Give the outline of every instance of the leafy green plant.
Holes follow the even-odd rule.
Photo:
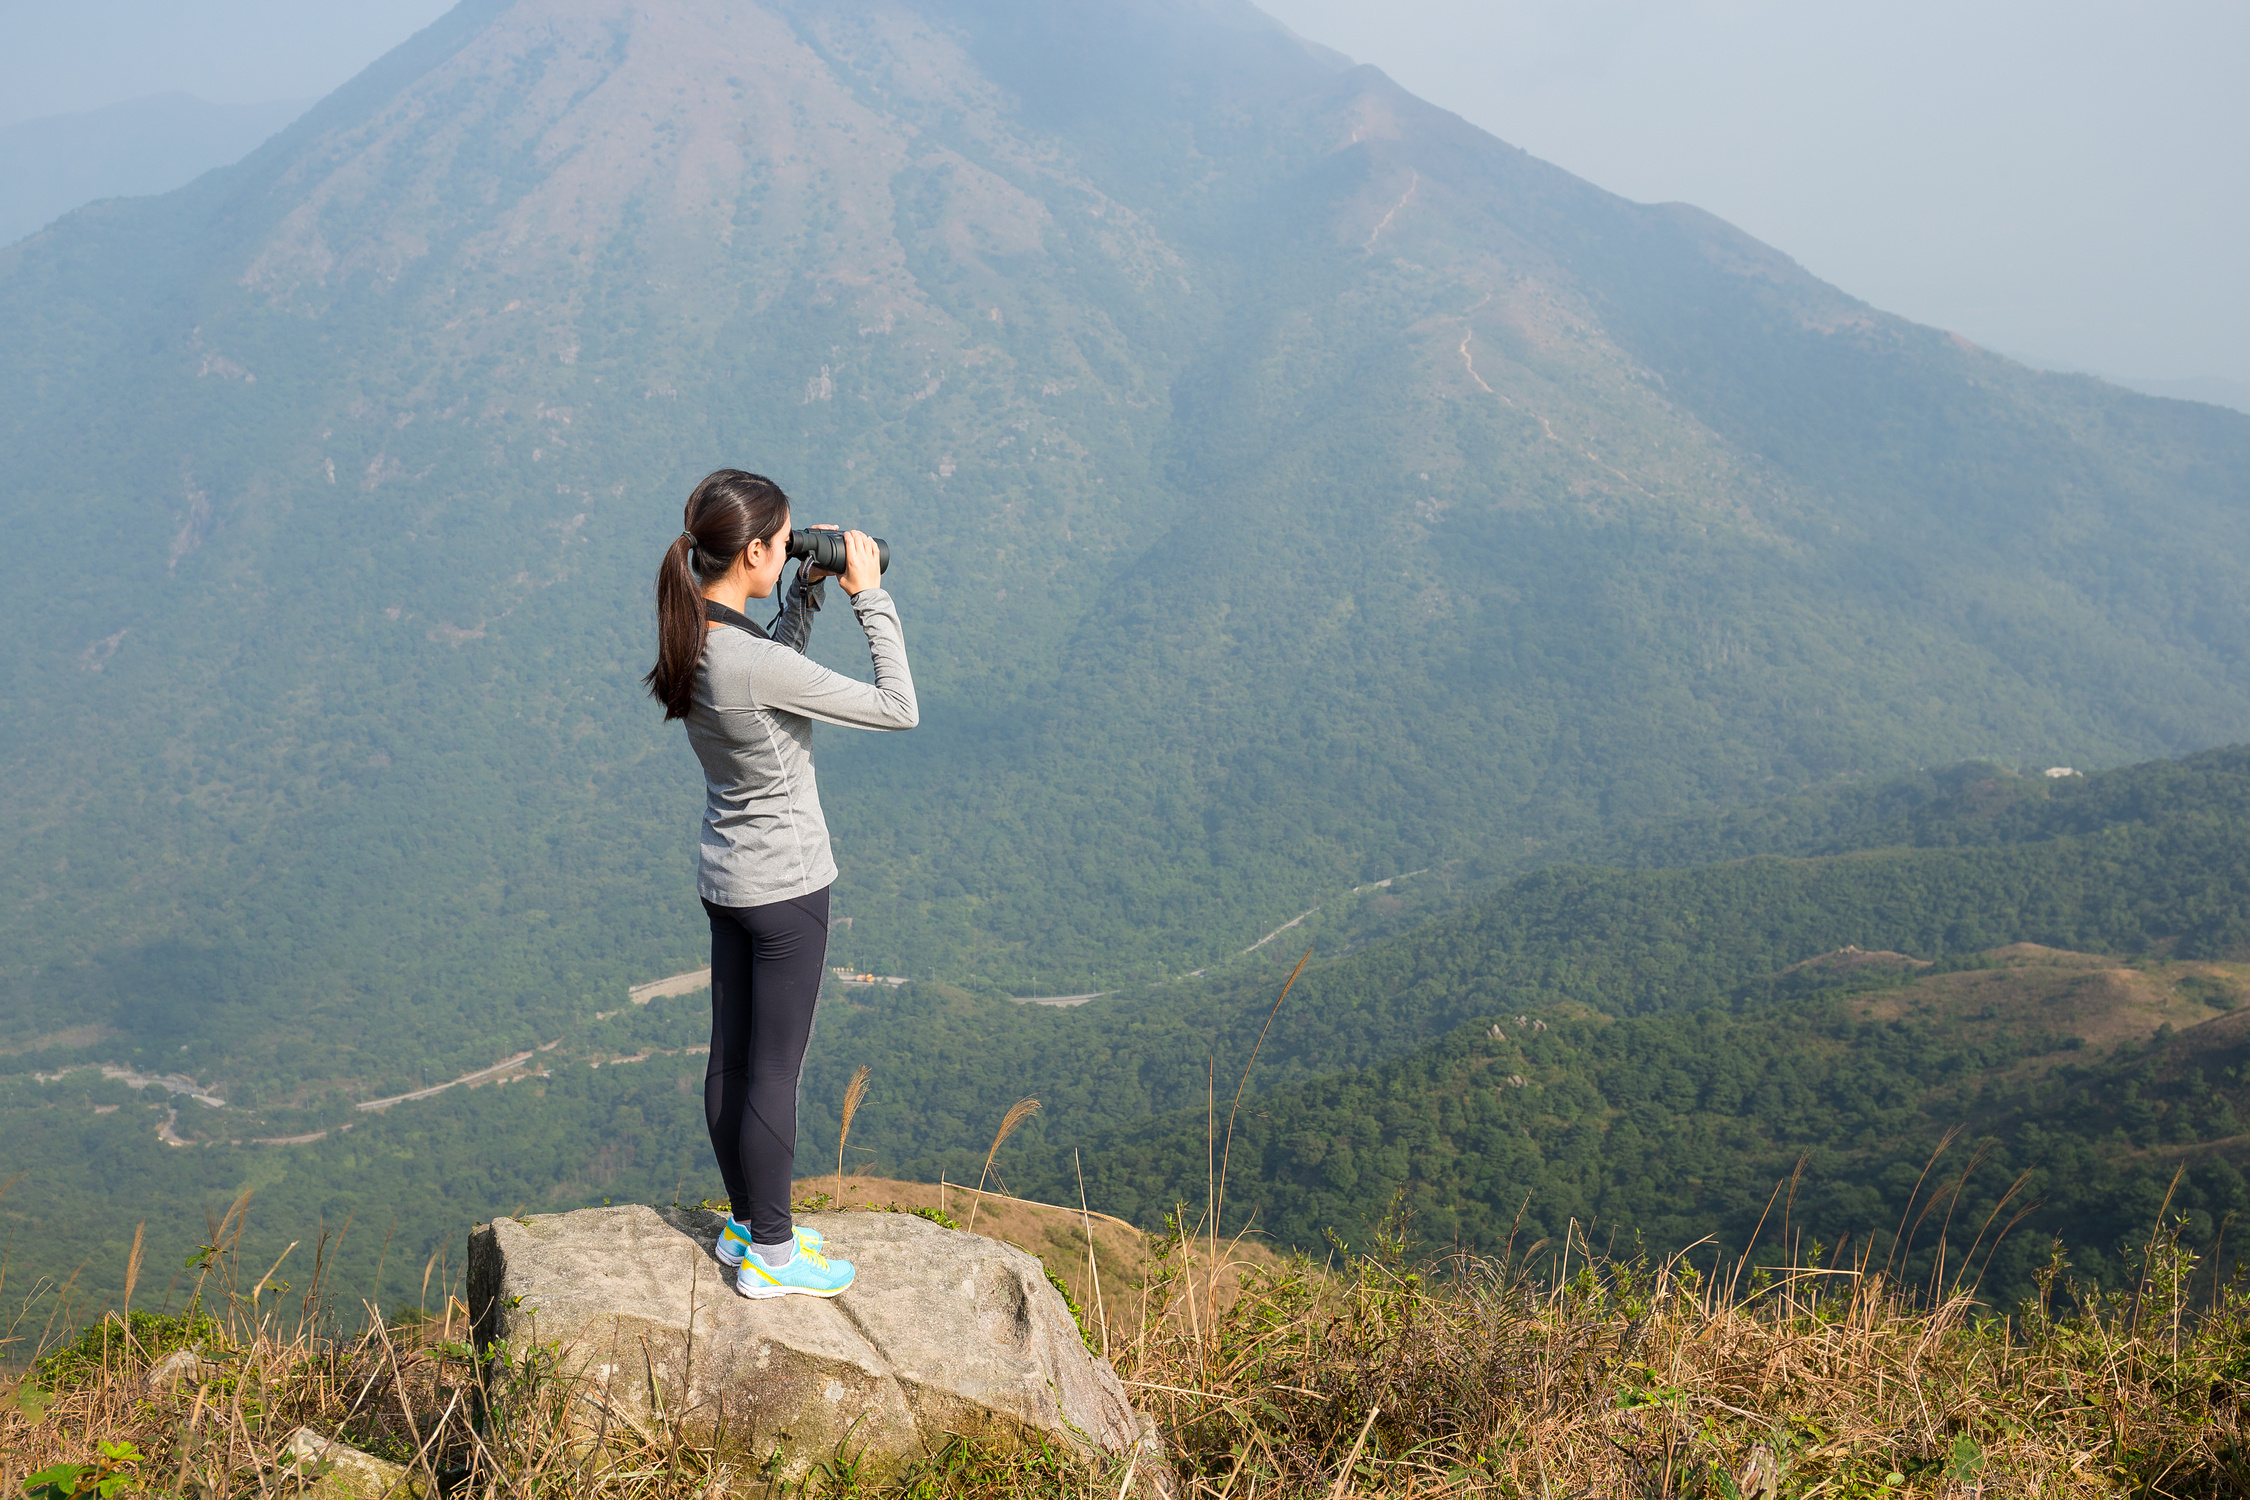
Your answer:
[[[1081,1337],[1082,1342],[1090,1353],[1100,1357],[1102,1351],[1099,1336],[1089,1329],[1084,1313],[1075,1300],[1066,1283],[1041,1259],[1044,1278],[1061,1299]]]
[[[24,1482],[27,1500],[110,1500],[135,1482],[137,1467],[144,1457],[132,1443],[103,1440],[96,1445],[99,1456],[94,1463],[81,1465],[65,1464],[52,1465],[28,1476]]]

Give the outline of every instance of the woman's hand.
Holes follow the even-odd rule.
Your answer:
[[[863,531],[854,530],[845,533],[846,553],[846,567],[842,577],[842,586],[846,593],[853,596],[880,586],[881,573],[879,553],[874,539]]]

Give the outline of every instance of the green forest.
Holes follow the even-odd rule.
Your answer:
[[[1225,1223],[1316,1254],[1403,1207],[1425,1253],[1580,1236],[1709,1254],[1784,1254],[1781,1235],[1874,1248],[1913,1276],[1957,1275],[1971,1246],[1994,1298],[2019,1296],[2058,1237],[2082,1275],[2110,1280],[2166,1202],[2193,1245],[2222,1251],[2228,1218],[2246,1207],[2240,1171],[2249,1033],[2250,749],[2052,781],[1975,764],[1644,830],[1648,858],[1722,856],[1683,866],[1557,865],[1497,885],[1400,932],[1332,927],[1276,1014],[1272,1005],[1294,956],[1053,1009],[931,982],[835,989],[824,1001],[805,1091],[800,1171],[834,1170],[837,1108],[848,1072],[869,1065],[874,1086],[852,1129],[850,1161],[892,1175],[975,1182],[999,1116],[1027,1094],[1044,1105],[997,1161],[1007,1190],[1048,1201],[1090,1200],[1153,1230],[1178,1204],[1202,1212],[1213,1144],[1269,1013],[1274,1015],[1233,1130]],[[0,1118],[24,1175],[1,1201],[15,1274],[112,1280],[143,1217],[166,1254],[191,1252],[207,1216],[254,1186],[253,1235],[282,1246],[352,1225],[334,1265],[373,1295],[412,1297],[433,1255],[456,1268],[463,1225],[491,1213],[713,1194],[700,1106],[704,997],[690,994],[620,1011],[561,1037],[530,1074],[368,1112],[312,1103],[286,1123],[329,1135],[300,1145],[239,1142],[245,1115],[48,1061],[61,1077],[15,1076],[0,1093]],[[165,1120],[200,1147],[160,1144]]]

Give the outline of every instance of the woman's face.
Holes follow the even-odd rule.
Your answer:
[[[785,516],[781,526],[769,541],[752,541],[736,564],[747,573],[748,596],[757,599],[769,598],[774,592],[786,561],[791,532],[790,519]]]

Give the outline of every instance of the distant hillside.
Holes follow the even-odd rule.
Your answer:
[[[1646,850],[1821,843],[1824,858],[1753,857],[1686,869],[1549,871],[1514,883],[1495,899],[1307,975],[1259,1060],[1263,1088],[1239,1120],[1231,1205],[1286,1243],[1314,1246],[1331,1230],[1350,1240],[1403,1193],[1430,1242],[1493,1250],[1509,1235],[1559,1235],[1568,1219],[1666,1246],[1716,1234],[1739,1250],[1758,1229],[1778,1182],[1805,1168],[1791,1199],[1798,1229],[1831,1245],[1847,1233],[1883,1248],[1940,1188],[1959,1197],[1952,1218],[2025,1217],[1991,1267],[1995,1296],[2019,1296],[2058,1236],[2084,1273],[2112,1278],[2166,1199],[2208,1253],[2250,1198],[2240,1170],[2249,1157],[2250,873],[2250,752],[2230,750],[2083,779],[2019,779],[1968,768],[1652,833]],[[1151,1220],[1173,1201],[1201,1202],[1208,1169],[1208,1110],[1192,1077],[1166,1117],[1071,1134],[1091,1191],[1114,1210]],[[1221,1109],[1262,1016],[1246,994],[1216,1027]],[[1054,1151],[1030,1169],[1031,1191],[1055,1191],[1077,1167]],[[1072,1063],[1058,1055],[1047,1068],[1013,1067],[1070,1098]],[[1950,1218],[1900,1255],[1926,1275]],[[1114,1056],[1086,1016],[1073,1050],[1091,1060]],[[1927,1182],[1922,1173],[1952,1131],[1959,1140]],[[1142,1057],[1152,1052],[1146,1015],[1131,1021]]]
[[[19,240],[72,210],[98,199],[166,194],[208,171],[238,161],[304,111],[309,100],[285,100],[245,105],[215,105],[180,92],[125,101],[89,112],[43,117],[0,127],[0,245]]]
[[[2213,376],[2181,379],[2119,379],[2115,383],[2146,394],[2219,406],[2250,414],[2250,382]]]
[[[1950,961],[2024,941],[2075,951],[2219,961],[2250,952],[2250,750],[2230,749],[2062,782],[1968,770],[1800,800],[1724,822],[1740,828],[1720,862],[1648,869],[1560,866],[1514,880],[1473,905],[1306,970],[1258,1057],[1262,1090],[1382,1065],[1441,1042],[1461,1026],[1573,1004],[1610,1017],[1703,1013],[1811,958],[1850,946]],[[818,1119],[854,1065],[869,1063],[882,1083],[854,1131],[892,1166],[973,1171],[986,1139],[981,1127],[1023,1092],[1048,1102],[1042,1137],[1084,1140],[1093,1125],[1188,1110],[1200,1142],[1208,1076],[1236,1079],[1257,1040],[1286,966],[1212,985],[1184,982],[1130,992],[1058,1013],[920,985],[827,1010],[808,1082],[808,1119]],[[1820,830],[1831,847],[1818,858],[1780,857],[1755,845],[1798,842],[1794,827]],[[1155,1211],[1150,1199],[1118,1182],[1112,1210],[1133,1217]],[[1693,827],[1649,832],[1651,846],[1704,843]],[[1801,993],[1811,970],[1789,980]]]
[[[1672,1248],[1714,1235],[1731,1255],[1758,1238],[1778,1260],[1786,1228],[1832,1248],[1847,1239],[1925,1280],[1945,1253],[1957,1271],[1965,1248],[1998,1305],[2027,1294],[2058,1237],[2081,1275],[2116,1282],[2165,1204],[2206,1254],[2221,1249],[2226,1222],[2249,1209],[2250,1087],[2241,1079],[2250,965],[2120,960],[2023,944],[1959,958],[1923,974],[1907,967],[1789,976],[1686,1014],[1617,1018],[1578,1003],[1474,1021],[1412,1058],[1263,1094],[1238,1123],[1231,1202],[1282,1243],[1313,1247],[1330,1230],[1355,1243],[1398,1200],[1428,1244],[1497,1252],[1508,1239],[1558,1238],[1573,1219],[1591,1236]],[[1088,1142],[1089,1188],[1108,1203],[1201,1197],[1207,1137],[1196,1113]],[[1903,1236],[1930,1209],[1920,1236]]]
[[[2250,413],[2250,382],[2216,375],[2179,378],[2135,378],[2095,371],[2068,362],[2016,353],[2009,356],[2035,368],[2063,374],[2092,375],[2120,388],[2166,399],[2197,402]]]

